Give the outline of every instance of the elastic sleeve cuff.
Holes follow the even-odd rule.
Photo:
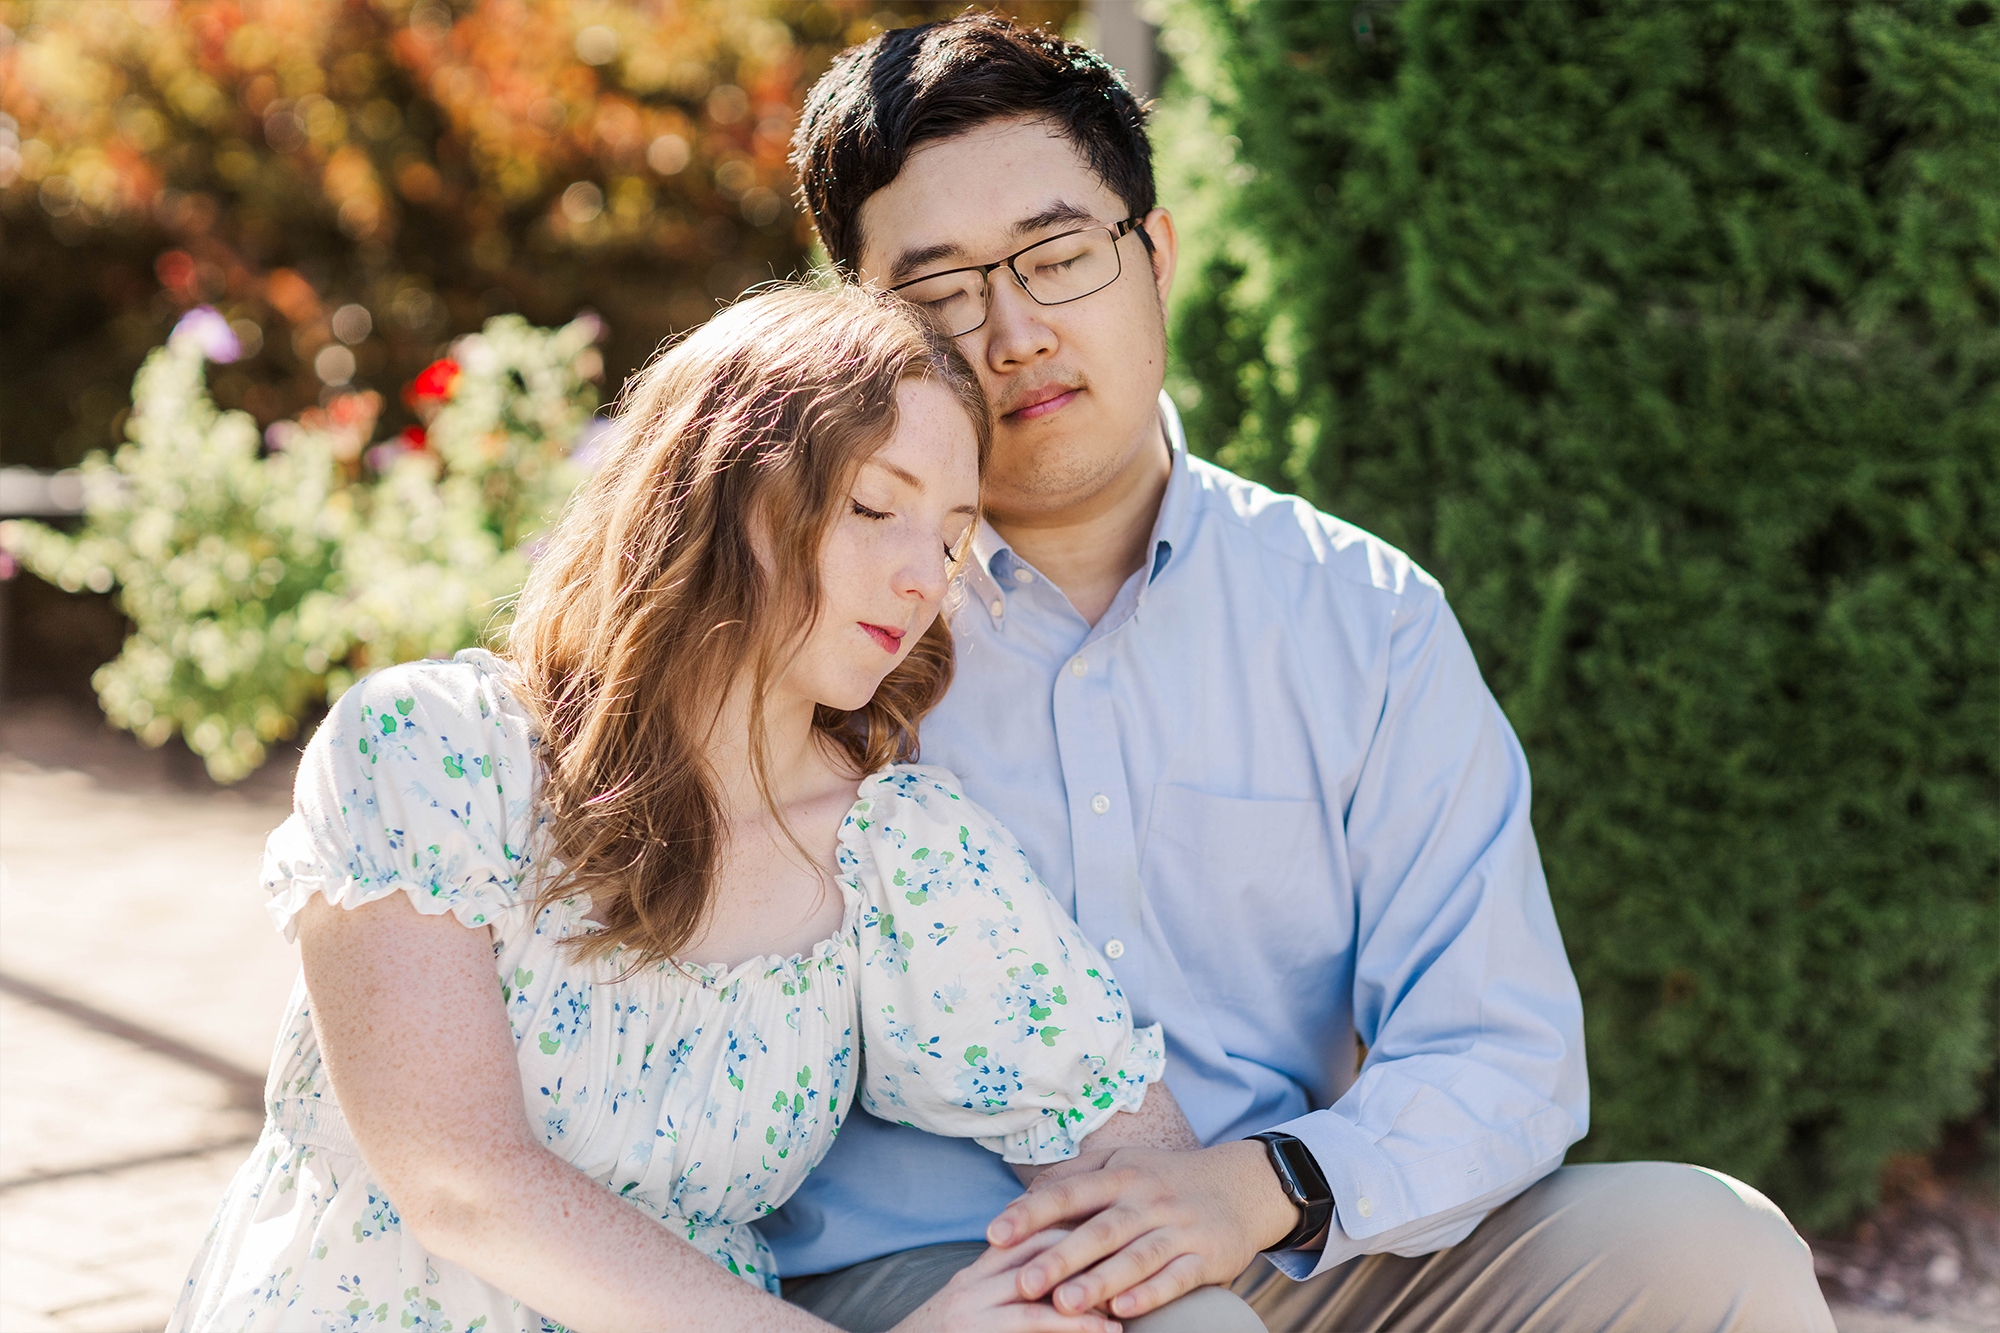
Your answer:
[[[979,1137],[976,1141],[1014,1165],[1046,1165],[1076,1158],[1086,1137],[1120,1111],[1135,1112],[1142,1107],[1147,1084],[1160,1080],[1166,1060],[1162,1025],[1156,1024],[1135,1029],[1119,1058],[1106,1061],[1093,1057],[1087,1063],[1097,1067],[1072,1107],[1062,1110],[1050,1108],[1029,1128],[1001,1137]]]
[[[452,914],[461,925],[471,928],[501,925],[523,910],[516,898],[514,886],[497,883],[451,886],[422,884],[399,878],[363,878],[331,869],[308,852],[283,847],[287,834],[298,832],[283,826],[270,839],[263,870],[263,886],[269,895],[266,906],[275,927],[289,943],[296,941],[296,916],[315,894],[336,907],[352,910],[402,891],[419,914],[429,916]]]

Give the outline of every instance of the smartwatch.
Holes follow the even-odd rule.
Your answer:
[[[1324,1176],[1306,1145],[1297,1137],[1277,1131],[1269,1131],[1249,1136],[1249,1141],[1263,1142],[1271,1166],[1285,1195],[1300,1210],[1300,1221],[1292,1231],[1263,1252],[1270,1253],[1292,1249],[1314,1238],[1328,1225],[1333,1211],[1333,1197]]]

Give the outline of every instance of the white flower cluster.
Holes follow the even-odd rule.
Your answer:
[[[241,779],[263,761],[268,744],[295,734],[302,719],[372,670],[485,643],[504,630],[509,606],[525,578],[529,543],[554,519],[582,473],[569,452],[591,431],[602,326],[592,315],[550,331],[504,315],[453,345],[448,388],[432,400],[423,444],[364,447],[380,405],[373,394],[352,394],[269,430],[267,448],[248,414],[218,409],[205,385],[212,340],[179,335],[149,355],[134,381],[128,444],[85,461],[86,518],[75,536],[33,522],[0,523],[0,545],[32,572],[71,591],[117,589],[133,628],[118,657],[98,670],[92,680],[108,719],[155,745],[180,732],[219,782]]]

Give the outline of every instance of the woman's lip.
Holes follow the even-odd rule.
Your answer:
[[[865,622],[859,622],[864,630],[886,651],[893,653],[899,649],[904,633]]]
[[[1067,405],[1082,390],[1078,389],[1068,389],[1054,396],[1015,410],[1007,415],[1008,419],[1020,421],[1037,419],[1052,413]]]

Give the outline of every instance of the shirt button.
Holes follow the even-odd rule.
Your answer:
[[[993,617],[998,618],[1004,614],[1004,601],[996,597],[989,605],[990,612]]]
[[[1095,814],[1102,815],[1106,814],[1110,807],[1110,799],[1104,794],[1100,793],[1091,797],[1090,808]]]
[[[1357,1199],[1357,1210],[1361,1217],[1366,1218],[1372,1216],[1373,1206],[1371,1200],[1364,1196]]]
[[[1087,674],[1088,666],[1086,659],[1080,655],[1070,660],[1069,669],[1073,676],[1082,677]]]
[[[1013,572],[1012,576],[1017,583],[1024,585],[1031,583],[1034,577],[1033,573],[1025,567],[1017,567]]]
[[[1108,941],[1105,946],[1104,951],[1107,958],[1115,960],[1123,956],[1125,949],[1123,942],[1115,938]]]

